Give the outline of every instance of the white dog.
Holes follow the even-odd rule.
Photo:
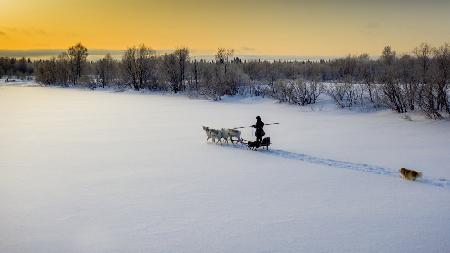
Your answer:
[[[221,142],[222,136],[222,131],[209,128],[209,127],[204,126],[202,127],[205,132],[207,136],[207,142],[210,139],[212,139],[212,142],[216,143],[216,139],[219,141],[217,142]]]
[[[225,140],[228,145],[228,141],[229,137],[231,140],[231,135],[230,137],[228,129],[226,129],[222,128],[220,132],[221,132],[221,138]]]
[[[215,141],[217,138],[218,142],[223,143],[221,142],[222,136],[222,132],[219,130],[213,129],[209,129],[213,142],[217,142]]]
[[[207,136],[207,141],[212,138],[211,132],[209,127],[203,126],[202,127],[205,132]]]
[[[207,142],[210,138],[215,144],[216,142],[216,138],[222,145],[222,138],[227,144],[228,142],[228,138],[234,145],[234,141],[241,142],[242,142],[241,136],[241,132],[239,130],[233,129],[227,129],[223,128],[219,130],[214,129],[204,126],[202,127],[205,132],[207,136]],[[233,137],[237,138],[237,140],[234,140]]]
[[[241,131],[234,129],[228,129],[228,135],[232,143],[234,144],[233,136],[237,138],[237,142],[242,142],[241,135]]]

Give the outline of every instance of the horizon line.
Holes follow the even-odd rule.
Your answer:
[[[364,54],[353,54],[349,53],[344,55],[319,55],[295,54],[291,55],[287,54],[262,54],[238,52],[233,55],[237,57],[249,60],[303,60],[301,61],[310,60],[326,60],[344,58],[350,56],[358,56]],[[22,58],[22,57],[34,59],[47,59],[58,55],[68,50],[66,49],[48,49],[43,48],[39,49],[0,49],[0,57],[7,57]],[[88,49],[89,55],[88,57],[97,59],[109,53],[114,58],[121,56],[126,49],[109,49],[96,48],[92,49]],[[191,55],[194,59],[209,59],[213,58],[215,54],[215,50],[208,50],[190,49]],[[161,55],[172,52],[177,49],[153,49],[157,55]],[[366,53],[371,58],[377,58],[381,55],[373,55]]]

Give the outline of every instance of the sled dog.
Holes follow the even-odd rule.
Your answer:
[[[220,130],[221,138],[225,140],[228,145],[228,141],[229,137],[231,140],[231,137],[230,137],[228,129],[221,128],[223,129]]]
[[[411,170],[412,169],[401,168],[399,171],[400,173],[405,179],[415,181],[417,178],[422,176],[422,173],[417,171]]]
[[[239,130],[231,129],[227,129],[223,128],[219,130],[213,129],[205,126],[201,126],[205,132],[207,136],[207,142],[210,138],[214,142],[216,142],[216,139],[220,142],[222,143],[222,138],[227,144],[229,139],[233,143],[235,141],[242,142],[241,136],[241,132]],[[237,140],[233,139],[233,137],[237,138]]]
[[[242,142],[241,136],[241,132],[239,130],[233,129],[227,129],[228,131],[228,135],[231,142],[234,143],[233,141]],[[237,138],[237,140],[233,140],[233,137]]]
[[[261,142],[259,141],[248,141],[248,143],[247,144],[249,149],[255,150],[261,146]]]
[[[212,138],[211,132],[209,127],[203,126],[202,127],[205,132],[207,136],[207,141]]]
[[[210,138],[215,143],[217,138],[220,142],[220,135],[221,137],[220,131],[213,129],[212,129],[208,127],[204,126],[202,127],[205,132],[207,136],[207,142]]]
[[[216,139],[219,141],[217,142],[221,142],[222,136],[222,134],[220,130],[212,129],[208,130],[210,131],[211,137],[214,143],[215,141],[216,143]]]
[[[216,143],[216,138],[217,140],[217,141],[222,143],[222,138],[226,140],[227,142],[227,138],[224,135],[222,131],[223,130],[218,130],[214,129],[204,126],[202,126],[202,127],[205,132],[207,136],[207,141],[210,139],[212,139],[212,142]]]

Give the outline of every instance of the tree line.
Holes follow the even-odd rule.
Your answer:
[[[23,57],[18,59],[14,58],[4,57],[0,57],[0,78],[4,76],[12,77],[13,76],[21,78],[24,78],[32,75],[34,70],[32,61],[29,58],[27,59]]]
[[[93,88],[102,87],[113,87],[119,89],[126,89],[182,92],[190,96],[203,97],[216,100],[225,95],[237,95],[270,96],[280,101],[300,105],[314,104],[323,93],[329,95],[339,107],[369,106],[390,108],[396,112],[421,111],[431,118],[441,118],[450,114],[449,98],[450,46],[446,43],[436,48],[423,42],[408,54],[399,55],[388,45],[383,50],[380,58],[374,59],[365,54],[329,60],[311,61],[272,61],[254,60],[248,61],[235,57],[232,49],[218,48],[213,61],[191,59],[189,48],[179,48],[170,53],[159,55],[151,48],[144,45],[127,48],[119,61],[108,55],[98,61],[87,61],[88,49],[79,43],[52,59],[35,61],[32,68],[37,81],[45,85],[82,86]]]

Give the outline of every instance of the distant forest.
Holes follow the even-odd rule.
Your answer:
[[[233,49],[218,48],[214,61],[191,60],[189,48],[180,48],[163,55],[157,55],[154,50],[144,45],[128,48],[124,53],[121,60],[115,60],[108,54],[102,59],[95,61],[87,61],[88,49],[79,42],[55,58],[47,60],[32,61],[28,59],[0,58],[0,76],[19,77],[35,76],[36,81],[43,85],[74,86],[81,86],[93,89],[100,87],[105,88],[126,89],[179,92],[192,96],[218,100],[224,95],[269,96],[282,102],[303,105],[314,104],[323,93],[329,95],[339,107],[348,108],[358,106],[387,107],[399,113],[411,111],[421,111],[431,118],[442,118],[450,115],[449,87],[450,65],[450,47],[447,43],[436,48],[424,43],[413,49],[411,54],[398,55],[391,47],[385,46],[379,59],[372,59],[366,54],[330,60],[310,61],[270,61],[256,60],[246,61],[234,56]]]

